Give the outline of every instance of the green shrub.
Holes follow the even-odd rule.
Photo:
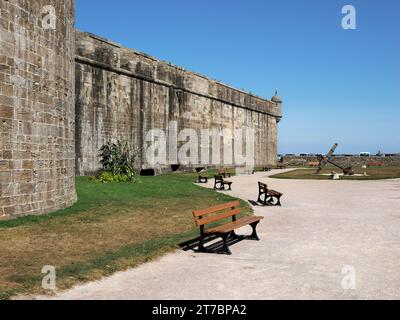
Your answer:
[[[137,173],[134,167],[135,161],[138,155],[138,151],[131,148],[127,141],[121,139],[114,143],[109,141],[100,148],[100,158],[101,172],[95,179],[104,182],[128,182],[135,181]]]
[[[96,177],[95,178],[96,180],[104,183],[123,182],[131,182],[137,180],[127,175],[121,174],[114,174],[108,171],[103,171]]]

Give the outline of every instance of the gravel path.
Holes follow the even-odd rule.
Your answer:
[[[191,251],[179,251],[165,256],[158,260],[95,282],[84,284],[58,294],[57,299],[342,299],[400,299],[400,180],[370,181],[324,181],[271,179],[266,172],[233,177],[233,191],[228,194],[247,200],[257,197],[257,181],[264,181],[273,188],[284,193],[282,207],[254,207],[255,214],[265,216],[258,229],[261,241],[242,241],[230,247],[232,255],[197,254]],[[246,227],[237,233],[248,233],[252,228]],[[42,300],[47,297],[35,297]]]

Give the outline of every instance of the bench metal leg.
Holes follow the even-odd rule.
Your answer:
[[[197,181],[195,182],[198,183],[208,183],[208,179],[207,177],[203,177],[199,176]]]
[[[266,205],[270,205],[274,206],[275,205],[274,201],[274,197],[273,196],[269,196],[267,202],[266,200]]]
[[[198,248],[198,252],[204,253],[208,253],[209,252],[204,246],[204,240],[205,236],[203,234],[200,236]]]
[[[232,254],[230,250],[229,249],[227,241],[229,237],[230,233],[226,233],[226,234],[221,235],[223,242],[223,246],[226,254],[230,255]]]
[[[273,199],[265,193],[260,193],[258,200],[258,202],[265,206],[270,205],[271,205],[270,201]],[[264,195],[264,199],[262,199],[262,195]]]
[[[247,239],[252,240],[258,240],[256,241],[260,240],[257,234],[256,228],[258,224],[261,221],[257,221],[249,225],[252,227],[253,231],[251,235],[247,237]]]
[[[282,196],[270,196],[269,200],[267,201],[269,205],[276,206],[281,206],[280,197]]]
[[[268,195],[269,194],[262,192],[264,193],[260,193],[258,198],[258,202],[265,206],[271,205],[271,203],[272,197]],[[264,199],[262,199],[262,197],[264,194]]]
[[[257,202],[260,203],[265,206],[269,205],[276,206],[281,206],[281,201],[280,203],[281,194],[280,196],[272,195],[269,194],[264,192],[259,192],[258,198]],[[264,195],[264,199],[262,199],[263,197]]]
[[[238,239],[239,237],[240,236],[236,234],[234,230],[230,232],[229,237],[233,239]]]

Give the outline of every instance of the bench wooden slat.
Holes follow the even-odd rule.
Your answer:
[[[253,216],[251,217],[246,217],[239,219],[234,222],[232,222],[225,224],[224,225],[209,229],[204,232],[208,233],[226,233],[232,231],[236,229],[250,224],[263,219],[265,217],[259,216]]]
[[[268,189],[268,192],[272,195],[281,195],[283,194],[279,192],[271,189]]]
[[[233,201],[231,202],[225,203],[223,204],[208,208],[200,210],[197,210],[193,211],[193,215],[194,217],[198,217],[210,214],[219,211],[227,209],[236,207],[240,205],[240,202],[238,201]]]
[[[199,226],[214,222],[222,219],[231,217],[235,215],[238,215],[241,211],[240,207],[220,214],[210,215],[205,218],[197,218],[196,222],[197,226]]]
[[[259,187],[264,190],[263,191],[267,192],[271,194],[279,195],[283,195],[283,193],[277,191],[272,189],[269,189],[267,184],[263,183],[260,183],[259,181]]]

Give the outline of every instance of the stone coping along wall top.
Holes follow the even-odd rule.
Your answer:
[[[214,80],[209,79],[201,75],[170,64],[131,49],[125,48],[116,43],[93,34],[85,32],[76,31],[76,61],[83,63],[88,64],[112,71],[170,87],[216,100],[238,107],[252,110],[274,116],[278,121],[282,118],[281,107],[281,103],[277,103],[231,87]]]

